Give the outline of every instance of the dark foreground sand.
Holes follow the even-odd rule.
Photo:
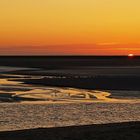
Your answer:
[[[25,130],[18,131],[4,132],[0,132],[0,140],[140,140],[140,122],[128,122],[126,123],[107,124],[101,125],[94,125],[80,126],[76,126],[57,128],[44,128]]]

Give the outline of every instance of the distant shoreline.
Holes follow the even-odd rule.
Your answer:
[[[132,58],[130,58],[127,56],[0,56],[0,65],[2,66],[27,67],[38,68],[53,69],[64,68],[76,66],[85,66],[83,67],[92,66],[140,66],[140,56],[136,56]]]
[[[123,57],[121,58],[127,57],[128,59],[128,55],[0,55],[0,57],[72,57],[70,58],[75,57],[77,57],[81,58],[79,57],[83,58],[81,57],[94,58],[92,57],[97,58],[102,58],[106,57],[107,58],[108,57],[109,58],[113,57],[111,58],[119,58]],[[137,58],[140,57],[140,55],[134,55],[133,58]]]

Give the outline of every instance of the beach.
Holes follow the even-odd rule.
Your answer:
[[[0,69],[0,139],[4,140],[8,140],[8,135],[12,135],[11,139],[33,139],[35,132],[39,140],[45,139],[45,137],[49,137],[51,139],[56,139],[57,133],[52,136],[52,133],[56,132],[60,133],[58,139],[73,139],[77,139],[77,135],[80,133],[85,133],[78,137],[81,139],[90,138],[102,139],[106,136],[110,139],[115,139],[114,135],[123,129],[125,133],[120,133],[120,137],[130,139],[133,137],[139,138],[138,130],[140,119],[140,92],[139,85],[140,75],[139,70],[140,68],[138,64],[139,59],[137,57],[136,63],[129,65],[110,66],[110,60],[104,63],[105,66],[90,65],[92,66],[85,66],[85,63],[79,67],[69,65],[69,67],[60,65],[57,65],[57,68],[51,67],[47,68],[43,66],[33,67],[25,67],[23,62],[22,68],[17,62],[16,64],[10,63],[14,66],[2,65]],[[64,128],[66,131],[66,135],[62,134]],[[100,131],[107,132],[99,135]],[[51,63],[53,59],[50,58],[51,61],[45,63]],[[133,132],[129,137],[129,131]],[[117,61],[115,58],[112,63]],[[93,136],[92,132],[97,134]],[[71,133],[74,128],[76,130]],[[87,132],[87,136],[83,135]],[[86,58],[84,61],[89,61]],[[73,62],[72,58],[71,62]]]
[[[57,104],[33,103],[11,103],[2,103],[0,106],[1,110],[0,111],[0,131],[22,130],[22,129],[43,128],[57,127],[70,126],[88,125],[95,124],[103,124],[123,122],[140,121],[140,103],[135,104],[123,103],[79,103],[75,104],[73,103],[69,104],[61,103]]]

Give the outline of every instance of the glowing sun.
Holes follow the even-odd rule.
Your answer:
[[[133,54],[128,54],[128,57],[133,57],[135,55]]]

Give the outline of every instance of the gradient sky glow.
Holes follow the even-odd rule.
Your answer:
[[[0,55],[26,55],[38,55],[65,55],[69,54],[78,55],[126,55],[130,53],[140,55],[140,0],[0,0]]]

